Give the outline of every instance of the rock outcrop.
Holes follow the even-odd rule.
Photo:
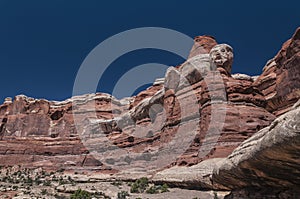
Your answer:
[[[215,170],[212,178],[214,183],[220,184],[232,190],[240,190],[234,192],[231,194],[232,198],[240,198],[237,196],[243,192],[245,198],[247,192],[252,194],[251,198],[256,198],[253,193],[257,192],[257,194],[278,196],[280,198],[289,198],[286,196],[290,195],[290,197],[295,198],[295,192],[299,194],[300,180],[300,156],[299,152],[300,148],[300,107],[297,103],[293,108],[293,109],[273,121],[271,125],[261,130],[245,141],[230,154]]]
[[[214,37],[208,35],[204,35],[202,36],[198,36],[194,38],[194,44],[190,52],[189,58],[191,58],[197,55],[202,54],[208,54],[212,48],[216,45],[217,45],[217,43]]]
[[[178,67],[170,67],[167,71],[165,77],[156,81],[154,85],[137,95],[130,98],[119,100],[110,95],[99,93],[73,97],[62,102],[33,99],[22,95],[16,96],[13,100],[8,99],[0,107],[0,165],[22,165],[26,167],[37,167],[42,166],[48,169],[64,168],[69,169],[78,169],[109,170],[113,172],[127,166],[137,168],[148,172],[174,166],[175,171],[182,166],[191,166],[199,163],[206,169],[204,162],[214,158],[225,158],[242,143],[260,130],[271,124],[277,117],[288,111],[300,96],[299,43],[300,30],[298,29],[291,40],[287,41],[276,57],[270,61],[264,69],[263,74],[258,77],[252,77],[241,74],[231,75],[232,49],[226,48],[229,52],[223,56],[221,52],[216,52],[212,57],[209,53],[217,44],[213,37],[207,36],[197,37],[189,59]],[[212,187],[207,181],[203,186]],[[148,162],[156,162],[154,167]],[[222,44],[216,47],[229,47]],[[157,182],[163,177],[157,176]],[[185,184],[192,184],[188,179]],[[161,159],[166,160],[162,164]]]
[[[70,99],[63,102],[53,102],[45,100],[38,100],[21,95],[15,97],[13,101],[6,101],[0,108],[1,116],[2,114],[0,149],[0,161],[2,165],[22,165],[28,167],[38,167],[42,166],[49,169],[68,168],[76,168],[81,169],[90,167],[90,169],[102,170],[102,163],[92,157],[78,136],[73,120],[73,110],[77,110],[79,115],[86,116],[89,112],[90,107],[94,107],[96,102],[96,114],[101,118],[112,118],[112,111],[116,112],[121,111],[122,104],[114,99],[110,96],[105,94],[98,94],[96,95],[87,95]],[[75,102],[82,105],[79,108],[72,105]],[[109,105],[115,102],[115,105]]]
[[[266,110],[273,113],[274,115],[278,116],[286,112],[291,108],[291,104],[293,104],[299,99],[300,95],[300,72],[299,68],[300,62],[300,28],[298,28],[294,34],[293,37],[283,44],[282,48],[275,57],[268,62],[264,68],[262,75],[259,76],[253,84],[262,92],[265,97],[267,103]]]

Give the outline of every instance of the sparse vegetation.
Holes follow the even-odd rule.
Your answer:
[[[117,199],[126,199],[129,195],[130,194],[126,191],[122,191],[117,194]]]
[[[133,183],[130,184],[131,186],[130,192],[133,193],[143,193],[145,192],[149,194],[155,194],[167,192],[169,191],[168,188],[169,188],[167,184],[159,185],[151,185],[153,186],[149,187],[149,181],[148,179],[144,177],[137,180]]]
[[[169,188],[167,184],[164,183],[161,188],[161,193],[168,192],[169,192]]]
[[[97,198],[112,199],[108,196],[104,194],[106,193],[100,192],[91,193],[85,190],[79,189],[77,190],[71,195],[70,199],[86,199]]]
[[[47,180],[46,179],[43,183],[43,186],[51,186],[51,181]]]
[[[151,186],[147,191],[146,189],[146,193],[151,194],[156,194],[160,193],[169,192],[168,188],[169,188],[167,184],[163,184],[162,186],[160,185],[155,185]]]
[[[131,183],[131,187],[130,192],[133,193],[144,193],[144,192],[147,188],[149,185],[149,180],[147,178],[143,177],[144,178],[141,178],[137,180],[132,184]]]
[[[114,185],[119,188],[118,193],[114,193],[116,199],[128,199],[132,193],[145,194],[156,194],[168,192],[169,188],[167,184],[157,185],[150,182],[148,178],[141,178],[133,182],[124,182],[119,180],[102,182],[98,182],[107,184],[104,186],[99,186],[97,182],[92,181],[91,179],[87,179],[82,182],[79,181],[78,176],[69,175],[66,173],[48,172],[40,168],[38,169],[31,169],[6,167],[0,170],[0,187],[4,192],[15,191],[29,198],[46,198],[53,197],[57,199],[84,199],[99,198],[110,199],[105,192],[98,191],[109,185],[112,189]],[[140,196],[135,198],[138,199],[144,198]],[[86,186],[81,186],[86,182]],[[214,199],[218,199],[216,195]],[[75,193],[73,185],[75,187]]]
[[[73,199],[91,199],[92,197],[92,195],[88,192],[84,190],[79,189],[75,191],[76,192],[72,194],[70,198]]]
[[[151,194],[155,194],[159,193],[159,189],[158,186],[152,185],[154,186],[151,186],[148,190],[147,188],[146,193]]]

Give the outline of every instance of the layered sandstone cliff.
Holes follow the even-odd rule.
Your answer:
[[[269,60],[265,67],[264,66],[263,73],[255,80],[254,85],[264,94],[267,103],[266,110],[273,113],[276,117],[284,113],[290,109],[292,104],[296,103],[299,98],[300,86],[300,72],[299,68],[300,62],[300,28],[298,28],[294,34],[291,39],[290,39],[284,43],[281,49],[278,53],[273,59]]]
[[[114,168],[108,158],[98,157],[104,155],[98,151],[104,148],[108,151],[114,146],[126,152],[140,154],[136,157],[124,157],[123,162],[136,166],[151,161],[151,154],[171,142],[176,135],[185,132],[190,132],[193,138],[175,158],[169,160],[162,168],[173,166],[190,166],[211,158],[225,158],[244,141],[261,129],[271,124],[277,117],[288,111],[300,96],[299,43],[300,28],[292,38],[285,43],[275,58],[267,64],[262,74],[256,78],[241,74],[231,75],[223,67],[211,68],[211,61],[208,53],[217,43],[212,37],[208,36],[197,37],[189,59],[178,67],[170,67],[166,73],[165,78],[136,96],[127,99],[119,100],[107,94],[98,93],[74,97],[62,102],[33,99],[22,95],[16,96],[13,100],[7,99],[5,103],[0,106],[0,120],[2,121],[0,129],[0,165],[22,165],[28,167],[44,167],[48,169],[64,168],[69,169],[84,169],[105,170]],[[182,134],[178,139],[188,139]],[[74,115],[79,122],[74,123]]]

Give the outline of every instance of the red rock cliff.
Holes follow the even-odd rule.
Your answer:
[[[193,165],[205,159],[216,157],[226,157],[242,142],[264,127],[269,125],[276,117],[287,111],[300,96],[300,51],[300,29],[298,29],[291,39],[286,42],[275,58],[270,61],[257,79],[246,75],[232,75],[225,73],[223,69],[211,70],[201,66],[202,74],[198,73],[188,61],[183,64],[178,68],[171,68],[167,71],[164,81],[151,87],[131,99],[118,100],[107,94],[93,94],[75,97],[62,102],[32,99],[25,96],[16,96],[11,102],[10,98],[0,106],[0,137],[0,165],[23,165],[27,167],[36,167],[41,166],[51,169],[63,167],[71,169],[94,169],[98,170],[107,169],[103,163],[92,156],[81,140],[78,131],[82,132],[95,133],[102,131],[105,135],[105,139],[109,139],[114,145],[132,152],[144,153],[170,142],[180,128],[186,131],[195,131],[195,137],[185,152],[172,161],[172,165]],[[201,55],[199,59],[204,65],[209,63],[208,52],[218,43],[210,36],[200,36],[195,39],[195,44],[191,52],[190,58]],[[219,133],[209,132],[219,128],[218,120],[211,122],[212,107],[225,110],[224,122]],[[154,120],[162,125],[158,128],[154,127],[143,136],[133,136],[132,133],[137,125],[144,126],[150,125]],[[104,137],[96,137],[88,144],[98,150],[97,145],[103,141]],[[197,129],[189,129],[185,122],[194,121],[198,114]],[[192,95],[196,96],[197,103],[196,108],[187,100]],[[181,73],[188,80],[189,86],[187,90],[184,83],[180,78]],[[79,126],[75,127],[73,113],[81,122]],[[199,155],[200,150],[209,150],[204,156]],[[223,88],[226,97],[219,95]],[[182,106],[186,112],[182,113]],[[133,119],[127,121],[127,117]]]

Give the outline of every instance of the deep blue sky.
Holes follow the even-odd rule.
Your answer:
[[[198,1],[140,1],[112,1],[91,0],[85,1],[65,0],[25,0],[0,0],[0,59],[1,71],[0,86],[1,90],[0,97],[1,102],[7,95],[12,97],[22,93],[37,98],[43,98],[55,100],[62,100],[71,96],[75,76],[83,60],[94,47],[107,38],[122,31],[140,27],[155,26],[173,29],[193,37],[199,35],[207,34],[215,36],[219,43],[227,43],[234,47],[235,55],[235,60],[233,68],[234,73],[239,72],[253,75],[260,74],[265,63],[277,53],[284,41],[290,38],[300,23],[300,14],[299,10],[300,4],[295,1]],[[111,77],[111,81],[104,82],[98,89],[108,92],[112,89],[115,79],[123,72],[133,66],[144,63],[155,62],[170,65],[179,64],[182,60],[175,55],[157,50],[146,50],[142,52],[133,52],[118,59],[106,77]]]

